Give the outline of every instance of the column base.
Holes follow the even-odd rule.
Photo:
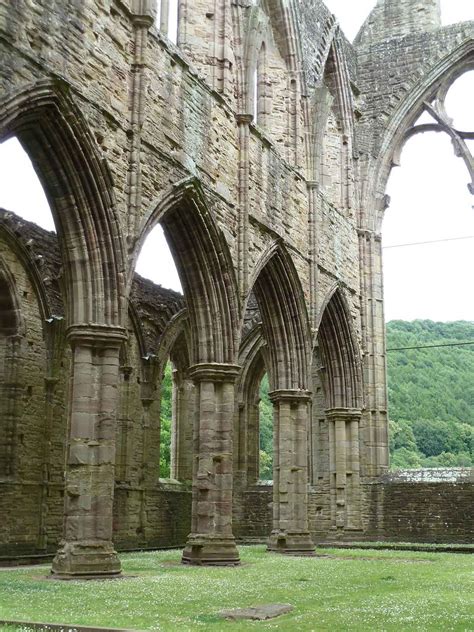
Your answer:
[[[231,566],[235,566],[240,564],[240,559],[239,554],[234,537],[226,537],[195,534],[191,534],[188,538],[182,557],[182,563],[192,565]]]
[[[315,556],[315,546],[310,536],[309,532],[297,532],[273,531],[268,539],[267,551],[272,552],[289,555],[308,556]]]
[[[112,542],[96,541],[68,542],[63,541],[60,545],[52,564],[51,577],[59,579],[89,579],[112,578],[120,576],[121,572],[121,564]]]

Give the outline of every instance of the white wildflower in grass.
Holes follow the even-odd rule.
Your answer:
[[[0,619],[42,621],[169,632],[202,630],[207,632],[267,630],[297,631],[346,630],[408,631],[415,630],[472,631],[473,599],[469,584],[472,579],[472,558],[468,555],[458,555],[390,550],[324,550],[325,557],[308,558],[286,557],[265,552],[264,547],[241,547],[242,566],[237,568],[205,568],[180,565],[180,551],[122,554],[124,573],[135,577],[117,581],[67,582],[45,581],[49,567],[0,570]],[[239,608],[272,603],[291,603],[294,611],[276,619],[264,622],[224,622],[217,616],[220,609]]]

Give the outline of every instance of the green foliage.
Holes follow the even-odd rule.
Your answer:
[[[273,480],[273,406],[268,395],[269,389],[268,375],[266,373],[262,380],[260,388],[259,420],[260,424],[260,435],[259,439],[260,443],[260,456],[259,475],[261,480]]]
[[[267,481],[271,481],[273,478],[273,456],[265,451],[260,449],[260,453],[259,472],[259,476],[260,480]]]
[[[160,418],[160,478],[170,478],[170,461],[171,439],[172,402],[172,366],[170,362],[166,364],[162,382]]]
[[[445,467],[470,466],[474,465],[474,345],[392,351],[387,353],[390,424],[390,448],[392,468]],[[387,349],[406,347],[474,341],[474,323],[462,321],[449,323],[440,323],[427,320],[418,320],[413,322],[393,321],[387,324]]]

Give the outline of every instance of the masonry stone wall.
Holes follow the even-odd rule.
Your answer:
[[[61,325],[63,307],[58,285],[60,270],[56,236],[3,211],[2,263],[10,269],[15,279],[15,291],[21,302],[21,314],[28,316],[26,330],[21,333],[24,358],[19,354],[18,388],[20,395],[16,411],[14,451],[10,454],[11,472],[0,479],[0,494],[3,515],[10,515],[14,519],[2,522],[0,554],[4,556],[21,555],[54,551],[59,540],[62,520],[64,485],[61,464],[64,460],[66,415],[65,380],[68,353],[63,334],[54,339],[47,337],[47,327]],[[161,367],[147,374],[136,328],[130,319],[128,344],[122,355],[119,413],[117,419],[116,479],[113,533],[116,546],[121,550],[184,545],[191,526],[191,492],[189,483],[159,479]],[[328,426],[323,417],[312,422],[321,425],[316,468],[312,474],[308,512],[310,531],[315,542],[333,540],[377,540],[454,543],[472,541],[472,474],[469,470],[449,471],[399,472],[366,482],[362,491],[363,530],[339,532],[332,528],[329,479],[326,474],[327,464]],[[169,322],[184,309],[182,296],[137,276],[132,293],[134,309],[140,316],[140,331],[149,349],[159,357]],[[273,486],[264,482],[235,491],[233,507],[234,534],[242,542],[265,541],[271,529]],[[22,244],[32,259],[32,267],[49,273],[48,299],[55,305],[55,323],[43,323],[37,292],[20,257]],[[52,371],[57,377],[44,379],[45,370]]]
[[[467,136],[452,126],[442,109],[447,86],[474,63],[474,23],[440,27],[438,0],[379,0],[352,45],[322,0],[267,1],[231,0],[180,0],[177,45],[173,44],[152,0],[113,0],[72,3],[21,0],[0,5],[0,141],[16,135],[30,156],[47,193],[58,234],[49,262],[41,263],[49,238],[2,213],[1,288],[2,406],[5,410],[2,490],[9,521],[1,538],[5,550],[52,550],[63,534],[53,570],[61,576],[120,572],[112,538],[122,547],[179,544],[190,533],[183,558],[188,563],[238,563],[234,537],[271,531],[270,547],[285,552],[311,551],[311,535],[345,538],[390,532],[394,538],[399,493],[416,496],[421,487],[381,480],[388,469],[388,429],[381,236],[387,178],[416,120],[426,109],[439,130],[451,136],[473,179]],[[275,417],[274,490],[256,486],[251,437],[259,436],[255,402],[237,400],[255,395],[255,383],[264,368],[269,373]],[[133,276],[143,242],[158,222],[162,225],[182,281],[184,297],[166,293]],[[168,357],[174,365],[175,407],[171,483],[159,480],[161,377]],[[29,518],[13,511],[13,491],[23,496],[29,484],[32,491],[23,507]],[[232,464],[234,434],[240,447]],[[20,476],[13,482],[12,462]],[[271,529],[268,497],[272,493]]]

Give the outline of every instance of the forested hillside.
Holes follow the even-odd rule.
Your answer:
[[[421,347],[431,345],[449,345],[474,341],[474,322],[439,323],[426,320],[412,321],[392,321],[387,324],[387,349],[404,349],[388,352],[389,412],[390,420],[390,448],[392,469],[408,468],[470,466],[474,464],[474,345],[439,346],[422,349],[406,349],[406,347]],[[260,423],[260,479],[271,480],[272,474],[273,442],[273,418],[272,405],[268,397],[268,380],[266,375],[261,384]],[[171,365],[167,364],[165,372],[162,394],[161,423],[161,448],[160,471],[162,477],[169,476],[171,409]]]
[[[404,349],[408,347],[416,347],[432,345],[456,345],[474,340],[474,322],[460,322],[443,323],[426,320],[410,321],[392,321],[387,324],[387,350],[404,348],[399,351],[387,351],[389,393],[390,445],[392,468],[468,466],[473,465],[474,430],[474,345],[443,346],[420,349]]]

